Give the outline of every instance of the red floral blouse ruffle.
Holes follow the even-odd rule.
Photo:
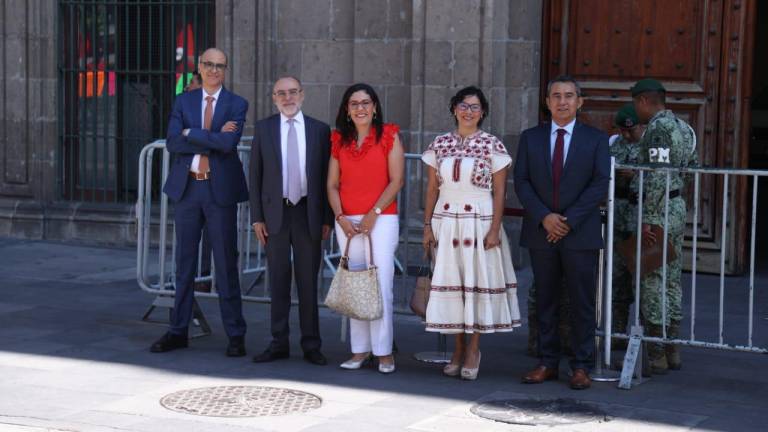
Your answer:
[[[333,130],[331,136],[331,153],[334,158],[339,159],[339,154],[343,151],[353,160],[358,160],[363,158],[368,152],[372,148],[376,147],[380,148],[384,155],[388,155],[393,146],[395,137],[398,133],[400,129],[398,125],[388,123],[383,125],[383,129],[381,139],[377,142],[375,141],[376,135],[372,129],[364,140],[363,144],[358,148],[356,140],[353,140],[346,145],[342,145],[342,136],[337,130]]]

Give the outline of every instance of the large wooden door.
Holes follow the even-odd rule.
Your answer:
[[[703,166],[722,167],[746,167],[748,125],[742,121],[742,114],[748,106],[750,71],[750,49],[754,23],[748,18],[754,15],[754,1],[726,0],[549,0],[544,3],[542,59],[542,83],[560,74],[571,74],[584,88],[585,104],[580,115],[581,120],[607,131],[611,130],[613,115],[620,106],[631,100],[629,89],[634,82],[645,77],[653,77],[663,82],[667,90],[667,106],[692,125],[697,134],[700,162]],[[722,177],[702,176],[698,227],[699,255],[698,268],[703,271],[715,271],[719,268],[721,247],[725,246],[727,272],[741,272],[745,261],[745,221],[742,210],[745,204],[743,182],[732,182],[730,201],[737,203],[729,212],[729,225],[722,233]],[[689,235],[693,226],[692,212],[689,212]],[[689,193],[689,208],[692,197],[692,189]],[[690,268],[691,262],[687,258],[685,265]],[[546,89],[542,84],[542,96]]]

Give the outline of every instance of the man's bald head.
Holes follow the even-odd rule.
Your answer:
[[[206,49],[201,56],[201,59],[205,59],[209,55],[213,55],[217,57],[223,57],[224,61],[224,64],[228,64],[228,58],[225,52],[220,49],[215,47],[211,47],[211,48]]]

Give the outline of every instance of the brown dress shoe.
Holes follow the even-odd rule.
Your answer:
[[[548,367],[541,365],[525,374],[522,378],[522,383],[531,384],[539,384],[545,381],[550,380],[557,380],[558,376],[558,369]]]
[[[570,381],[570,387],[575,390],[581,390],[589,388],[591,385],[591,380],[586,370],[581,368],[573,370],[573,372]]]

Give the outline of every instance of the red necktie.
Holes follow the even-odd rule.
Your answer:
[[[564,137],[566,130],[561,128],[556,131],[557,135],[554,152],[552,158],[552,168],[553,190],[553,211],[559,211],[559,187],[563,168],[564,152]]]

